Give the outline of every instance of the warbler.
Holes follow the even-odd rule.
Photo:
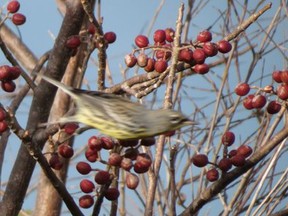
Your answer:
[[[140,104],[135,102],[133,102],[128,99],[114,94],[95,91],[93,92],[85,90],[77,89],[67,86],[62,83],[43,75],[38,75],[48,82],[54,85],[72,97],[76,105],[76,111],[74,115],[60,118],[59,123],[78,122],[94,128],[104,134],[121,140],[126,139],[139,139],[147,137],[151,137],[179,129],[184,126],[196,124],[190,120],[179,112],[167,109],[155,110],[151,110]]]

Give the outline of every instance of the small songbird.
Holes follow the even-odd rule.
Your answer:
[[[151,137],[157,135],[176,130],[184,126],[196,124],[196,123],[190,120],[181,113],[176,111],[167,109],[151,110],[140,104],[120,96],[114,94],[98,92],[94,92],[72,88],[44,75],[39,75],[41,78],[54,85],[72,97],[76,105],[76,110],[75,114],[71,116],[63,117],[59,120],[59,123],[78,122],[94,128],[106,135],[119,139],[139,139],[147,137]]]

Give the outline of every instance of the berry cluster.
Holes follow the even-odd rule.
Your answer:
[[[6,121],[6,111],[2,108],[0,108],[0,135],[8,129],[8,125]]]
[[[80,35],[73,35],[68,38],[66,42],[66,47],[72,50],[74,55],[77,51],[78,46],[79,47],[82,42],[90,43],[94,43],[95,47],[99,48],[99,45],[95,39],[94,36],[96,36],[96,31],[95,26],[91,23],[90,22],[87,28],[87,31],[81,32]],[[104,37],[105,44],[106,48],[107,48],[109,44],[111,44],[115,42],[117,37],[115,33],[113,32],[106,32],[103,37]]]
[[[19,1],[13,0],[14,1],[10,1],[7,5],[7,10],[8,12],[7,17],[9,17],[9,14],[13,14],[12,15],[10,18],[12,22],[16,25],[22,25],[26,22],[26,18],[25,15],[21,14],[22,13],[17,13],[20,8],[20,4]]]
[[[137,175],[148,171],[152,163],[152,159],[148,154],[139,152],[138,149],[141,146],[150,146],[155,144],[155,138],[150,138],[142,139],[141,141],[137,140],[128,140],[116,142],[110,138],[106,137],[101,137],[93,136],[89,138],[85,155],[87,161],[82,161],[77,163],[76,168],[79,173],[85,175],[95,171],[94,182],[86,178],[80,182],[80,188],[82,192],[87,194],[80,197],[79,204],[82,208],[90,208],[94,203],[94,196],[97,196],[97,189],[96,185],[105,185],[117,177],[112,173],[111,168],[113,166],[125,170],[125,181],[127,188],[134,190],[136,189],[139,183],[139,178]],[[114,187],[110,187],[104,194],[104,197],[108,200],[115,200],[119,197],[119,193],[118,189]],[[106,170],[100,170],[96,168],[92,168],[90,164],[97,161],[107,165],[108,169]],[[102,150],[109,150],[110,152],[109,156],[106,161],[100,156]],[[59,147],[58,152],[60,153]],[[132,167],[134,172],[132,172]],[[65,145],[63,144],[59,146]]]
[[[172,28],[166,28],[165,30],[159,29],[155,31],[153,37],[154,45],[150,45],[148,37],[144,35],[138,35],[135,39],[135,43],[138,48],[131,53],[125,56],[125,64],[132,69],[136,64],[147,72],[155,71],[161,73],[165,71],[168,67],[169,60],[171,59],[174,43],[173,44],[175,32]],[[178,60],[185,63],[190,64],[193,69],[196,73],[203,74],[207,73],[209,70],[208,64],[205,64],[205,58],[217,55],[218,51],[222,53],[226,53],[230,51],[232,47],[228,41],[222,40],[216,43],[212,42],[212,33],[206,30],[199,33],[195,42],[181,44],[181,49],[178,56]],[[151,50],[152,48],[153,51],[150,58],[146,53],[145,55],[145,50]],[[137,56],[134,55],[138,52]]]
[[[277,70],[272,73],[272,77],[275,82],[280,84],[276,87],[276,91],[274,91],[274,87],[271,85],[267,86],[263,88],[257,88],[260,90],[255,93],[256,94],[251,94],[247,95],[250,91],[251,87],[246,83],[239,83],[235,88],[235,93],[240,96],[246,96],[243,101],[243,106],[247,109],[249,110],[254,109],[259,109],[263,108],[266,104],[266,109],[269,114],[274,114],[278,113],[281,109],[281,100],[285,102],[288,98],[288,70],[285,70],[281,71]],[[267,105],[267,95],[275,95],[279,98],[276,100],[271,100]]]
[[[240,167],[245,165],[246,161],[246,158],[250,156],[251,155],[253,151],[251,147],[247,145],[242,145],[236,149],[229,151],[228,154],[224,154],[224,157],[221,159],[215,164],[209,162],[207,155],[203,154],[196,154],[191,158],[191,162],[196,166],[199,167],[203,167],[207,165],[209,163],[213,165],[213,167],[206,172],[206,177],[208,181],[213,182],[219,179],[219,169],[224,173],[225,173],[231,169],[233,164],[236,167]],[[233,144],[235,140],[235,136],[233,132],[230,131],[226,131],[222,136],[221,140],[224,147],[226,149]]]
[[[4,91],[8,92],[12,92],[15,90],[16,86],[15,82],[13,80],[17,79],[20,75],[21,74],[21,70],[18,67],[14,66],[3,65],[1,66],[0,67],[0,76],[1,86]]]

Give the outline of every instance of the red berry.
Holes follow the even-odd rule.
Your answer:
[[[77,171],[81,174],[84,175],[88,174],[90,173],[92,169],[90,165],[86,162],[78,162],[76,166]]]
[[[194,69],[195,72],[199,74],[205,74],[209,72],[209,66],[208,65],[204,63],[205,64],[196,64],[193,69]]]
[[[220,169],[224,172],[226,172],[232,168],[232,164],[229,158],[223,158],[219,161],[218,165],[219,169]]]
[[[252,104],[252,101],[254,97],[255,96],[251,94],[249,95],[245,98],[244,98],[243,102],[243,106],[247,109],[250,110],[254,108]]]
[[[132,160],[128,158],[126,158],[124,157],[121,162],[121,168],[127,171],[129,171],[133,166]]]
[[[280,77],[282,82],[287,83],[288,83],[288,71],[287,70],[285,71],[280,72]]]
[[[222,144],[226,146],[230,146],[234,143],[235,139],[235,137],[234,133],[230,131],[226,131],[222,136]]]
[[[90,195],[84,195],[80,197],[79,200],[79,206],[82,208],[89,208],[94,204],[94,200],[92,196]]]
[[[138,156],[139,152],[137,148],[129,148],[125,150],[124,157],[129,158],[132,160],[136,160],[137,156]]]
[[[165,29],[166,41],[171,43],[172,41],[173,43],[175,32],[172,28],[167,28]]]
[[[281,83],[282,82],[281,75],[282,71],[281,71],[277,70],[279,71],[275,71],[272,73],[272,77],[274,80],[275,81],[278,83]]]
[[[16,13],[18,11],[20,7],[20,3],[19,2],[15,0],[16,1],[12,0],[14,1],[10,1],[7,6],[7,11],[9,11],[11,13]]]
[[[121,165],[122,157],[121,158],[120,154],[116,153],[111,153],[108,159],[108,164],[112,166],[119,166]]]
[[[183,61],[187,63],[191,63],[191,62],[193,59],[193,54],[192,50],[188,49],[181,49],[179,53],[178,59],[179,61]]]
[[[203,50],[203,49],[198,48],[194,50],[193,54],[193,58],[197,64],[203,64],[205,62],[206,56],[204,51]]]
[[[98,151],[102,149],[102,142],[101,138],[94,136],[93,136],[89,138],[88,141],[88,146],[90,149]]]
[[[233,165],[237,167],[241,167],[241,166],[245,165],[246,161],[244,156],[236,154],[236,155],[231,157],[230,160]]]
[[[212,35],[210,31],[206,30],[205,30],[201,32],[197,35],[197,41],[202,42],[208,42],[212,40]]]
[[[10,79],[14,80],[18,78],[21,74],[21,72],[20,68],[16,66],[12,66],[11,68],[10,66],[10,76],[9,74]]]
[[[281,109],[281,104],[280,104],[276,101],[270,101],[267,106],[267,112],[270,114],[274,114],[278,113]]]
[[[219,176],[219,173],[217,169],[215,168],[211,168],[213,169],[208,170],[206,174],[206,177],[208,181],[213,182],[217,180],[218,180]]]
[[[232,46],[229,42],[225,40],[222,40],[218,42],[218,51],[222,53],[227,53],[231,51],[232,47]]]
[[[88,26],[87,31],[89,34],[94,35],[96,31],[96,28],[94,24],[89,22]]]
[[[88,161],[91,162],[96,162],[98,158],[98,151],[90,148],[88,148],[85,152],[85,156]]]
[[[203,167],[207,165],[209,161],[208,162],[208,158],[207,155],[203,154],[197,154],[193,156],[191,160],[194,165],[198,167]]]
[[[0,134],[1,134],[7,130],[8,129],[8,125],[6,121],[0,121]]]
[[[9,81],[2,81],[1,84],[2,89],[7,92],[14,92],[16,88],[16,84],[11,80]]]
[[[128,188],[133,190],[136,189],[139,183],[139,179],[137,175],[132,173],[127,172],[126,177],[126,184]]]
[[[71,49],[76,49],[81,43],[81,41],[79,35],[73,35],[69,37],[66,42],[66,47],[67,47]]]
[[[148,46],[149,45],[149,41],[147,37],[143,35],[138,35],[135,39],[135,43],[139,48],[143,48]]]
[[[137,62],[138,66],[143,67],[145,67],[148,63],[148,56],[146,54],[142,53],[140,53],[137,58]]]
[[[155,55],[156,59],[170,60],[169,59],[171,58],[172,54],[170,50],[164,49],[166,50],[159,50],[155,51]]]
[[[240,96],[244,96],[248,94],[250,90],[250,86],[246,83],[239,83],[235,88],[235,93]]]
[[[66,144],[62,144],[58,146],[58,152],[62,157],[66,158],[70,158],[74,155],[74,151],[72,147]]]
[[[70,135],[74,134],[74,132],[75,132],[78,127],[79,129],[79,125],[76,123],[68,122],[70,123],[66,123],[64,127],[65,134],[66,133]]]
[[[149,167],[143,167],[140,163],[136,162],[135,163],[133,167],[134,171],[139,174],[146,173],[149,169]]]
[[[6,116],[6,111],[2,108],[0,106],[0,122],[4,121],[5,120],[7,115]]]
[[[114,144],[113,140],[109,137],[101,137],[102,145],[103,148],[107,150],[113,149],[114,145]]]
[[[102,185],[108,183],[110,180],[110,173],[106,171],[102,170],[101,170],[97,172],[94,179],[95,179],[95,182],[100,185]]]
[[[82,179],[84,180],[81,180],[80,184],[80,188],[82,192],[86,193],[90,193],[93,192],[93,191],[95,187],[94,183],[91,181],[87,179]]]
[[[26,22],[26,18],[23,14],[19,13],[16,13],[12,15],[12,22],[16,25],[21,25],[25,23]]]
[[[166,36],[166,34],[164,30],[159,29],[155,31],[153,37],[154,41],[156,42],[154,43],[161,43],[165,42]]]
[[[63,162],[61,161],[59,156],[57,155],[59,154],[52,154],[50,159],[49,160],[49,164],[51,167],[52,168],[56,170],[58,170],[62,169],[63,165]]]
[[[144,167],[148,167],[149,168],[151,166],[152,162],[151,158],[148,154],[144,153],[141,153],[137,155],[136,162],[140,164],[140,165]]]
[[[154,71],[155,65],[155,59],[153,58],[148,58],[147,63],[147,64],[144,68],[144,69],[146,72],[150,72]]]
[[[140,145],[145,146],[151,146],[155,144],[156,143],[156,139],[153,137],[148,137],[150,138],[145,138],[141,139],[140,144]]]
[[[277,95],[280,99],[285,100],[287,100],[288,98],[288,84],[284,83],[282,84],[280,84],[277,88]]]
[[[0,81],[4,81],[11,80],[11,67],[7,65],[3,65],[1,66],[0,67]]]
[[[130,147],[137,146],[139,141],[138,139],[133,139],[129,140],[118,140],[119,144],[124,147]]]
[[[116,188],[108,188],[104,195],[106,199],[112,201],[118,199],[118,198],[120,194],[119,190]]]
[[[256,95],[252,100],[252,104],[253,108],[260,109],[264,107],[266,103],[266,101],[267,101],[265,96],[261,95]]]
[[[168,64],[166,60],[157,60],[154,65],[155,71],[159,73],[161,73],[165,71],[167,69],[168,65]]]
[[[228,155],[230,158],[236,155],[237,155],[237,151],[238,150],[235,149],[231,150],[228,154]]]
[[[251,147],[246,145],[240,145],[242,146],[238,147],[237,151],[237,155],[240,155],[245,157],[245,158],[249,157],[252,153],[253,151]]]
[[[127,64],[127,67],[131,68],[135,66],[137,62],[137,58],[132,54],[129,54],[125,56],[125,61],[124,59],[126,66]]]
[[[216,55],[217,55],[218,51],[218,47],[217,44],[216,44],[212,42],[208,42],[203,45],[203,50],[206,56],[212,57]]]
[[[115,42],[117,37],[115,33],[113,32],[106,32],[104,35],[104,39],[110,44]]]

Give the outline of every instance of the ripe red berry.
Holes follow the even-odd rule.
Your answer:
[[[113,152],[115,153],[111,153],[108,159],[108,164],[112,166],[120,166],[121,164],[122,158],[120,154]]]
[[[50,167],[56,170],[58,170],[62,169],[63,165],[63,163],[60,158],[58,154],[52,154],[50,160],[49,158],[49,163]]]
[[[206,56],[212,57],[216,55],[217,55],[218,51],[218,47],[217,44],[216,44],[212,42],[208,42],[203,45],[203,50]]]
[[[230,151],[229,152],[228,154],[229,158],[230,158],[236,155],[237,155],[237,151],[238,150],[234,149]]]
[[[246,83],[239,83],[235,88],[235,93],[240,96],[244,96],[248,94],[250,90],[250,86]]]
[[[66,158],[70,158],[74,155],[74,151],[72,147],[66,144],[62,144],[58,146],[58,152],[62,157]]]
[[[137,155],[136,162],[137,163],[142,166],[144,167],[148,167],[149,168],[151,166],[152,162],[151,158],[148,154],[144,153],[141,153]]]
[[[164,30],[160,29],[159,29],[155,31],[153,37],[155,43],[160,43],[160,44],[164,42],[165,42],[166,36],[166,34]]]
[[[101,137],[102,145],[103,148],[107,150],[113,149],[114,145],[114,141],[109,137]]]
[[[137,148],[129,148],[125,150],[124,157],[129,158],[132,160],[136,160],[137,156],[138,156],[139,152]]]
[[[173,43],[175,32],[172,28],[167,28],[165,29],[166,41],[171,43],[172,41]]]
[[[149,45],[149,41],[147,37],[144,35],[138,35],[135,39],[135,43],[139,48],[143,48],[148,46]]]
[[[90,173],[92,169],[90,165],[86,162],[78,162],[76,166],[77,171],[81,174],[84,175],[88,174]]]
[[[225,40],[222,40],[218,42],[218,51],[222,53],[227,53],[231,51],[232,47],[232,46],[229,42]]]
[[[81,180],[80,184],[80,188],[82,192],[86,193],[90,193],[93,192],[93,191],[95,187],[94,183],[91,181],[87,179],[82,179],[84,180]]]
[[[11,80],[11,75],[10,77],[11,73],[11,67],[7,65],[1,65],[0,68],[0,81],[4,81]]]
[[[78,127],[79,129],[79,125],[77,123],[69,122],[70,123],[66,123],[64,126],[64,129],[65,133],[66,133],[70,135],[74,134],[74,132],[75,132]]]
[[[8,129],[8,125],[6,121],[0,121],[0,134],[1,134],[7,130]]]
[[[226,172],[232,168],[232,164],[229,158],[223,158],[219,161],[218,165],[219,169],[220,169],[224,172]]]
[[[14,15],[13,13],[11,20],[12,18],[12,22],[16,25],[21,25],[25,23],[26,22],[26,18],[23,14],[19,13],[15,13]]]
[[[102,185],[108,183],[110,180],[110,173],[107,171],[101,170],[97,172],[94,179],[95,179],[95,182],[100,185]]]
[[[246,161],[245,157],[241,155],[236,154],[236,155],[231,157],[230,160],[233,165],[237,167],[240,167],[245,165]]]
[[[2,108],[0,106],[0,122],[4,121],[5,120],[7,115],[6,116],[6,111]]]
[[[199,167],[203,167],[207,165],[209,161],[208,162],[208,158],[207,155],[203,154],[196,154],[192,157],[191,161],[195,166]]]
[[[249,95],[248,96],[244,98],[243,102],[243,106],[247,109],[250,110],[254,108],[252,104],[252,101],[254,97],[255,96],[251,94]]]
[[[94,136],[93,136],[89,138],[88,141],[88,146],[90,149],[98,151],[102,149],[102,142],[101,138]]]
[[[222,144],[226,146],[230,146],[234,143],[235,139],[235,137],[234,133],[230,131],[226,131],[222,136]]]
[[[193,59],[193,51],[189,49],[181,49],[179,53],[178,59],[179,61],[183,61],[187,63],[191,63]]]
[[[261,95],[256,95],[252,100],[252,104],[253,108],[260,109],[264,107],[266,103],[266,101],[267,101],[265,96]]]
[[[155,65],[155,59],[153,58],[148,58],[147,63],[147,64],[144,68],[144,69],[146,72],[150,72],[154,71]]]
[[[193,68],[196,73],[201,74],[205,74],[209,72],[209,67],[208,65],[204,63],[205,64],[196,64]]]
[[[134,172],[138,173],[139,174],[146,173],[149,169],[149,167],[145,167],[140,164],[139,162],[135,162],[134,166],[133,167]]]
[[[15,66],[11,66],[13,67],[10,67],[10,72],[9,76],[11,80],[15,80],[16,79],[21,75],[21,71],[19,67]]]
[[[20,3],[18,1],[14,0],[12,1],[10,1],[7,5],[7,11],[9,11],[11,13],[15,13],[19,10],[20,6]]]
[[[155,71],[159,73],[161,73],[165,71],[167,69],[168,65],[168,64],[166,60],[157,60],[154,65]]]
[[[94,24],[89,22],[88,26],[87,31],[89,34],[94,35],[96,31],[96,28]]]
[[[208,170],[206,174],[206,177],[208,181],[213,182],[217,180],[218,180],[219,176],[219,173],[217,169],[215,168],[211,168],[213,169]]]
[[[137,63],[139,67],[145,67],[147,65],[148,61],[148,56],[144,53],[140,53],[137,58]]]
[[[253,151],[251,147],[247,145],[240,145],[242,146],[238,147],[237,151],[237,155],[240,155],[245,157],[245,158],[249,157],[252,153]]]
[[[282,71],[276,70],[278,71],[274,71],[272,74],[272,77],[274,80],[275,81],[278,83],[281,83],[282,82],[281,75]]]
[[[277,95],[280,99],[285,100],[287,100],[288,98],[288,84],[284,83],[280,84],[277,88]]]
[[[287,70],[285,71],[280,72],[280,77],[282,82],[287,83],[288,83],[288,71]]]
[[[202,42],[208,42],[212,40],[212,35],[210,31],[206,30],[205,30],[201,32],[197,35],[197,41]]]
[[[113,32],[106,32],[104,35],[104,39],[110,44],[115,42],[117,37],[115,33]]]
[[[86,148],[85,155],[86,159],[90,162],[96,162],[98,158],[98,151],[90,148],[88,148],[87,150]]]
[[[270,114],[274,114],[278,113],[281,109],[281,104],[280,104],[276,101],[270,101],[267,106],[267,112]]]
[[[7,81],[2,81],[1,84],[2,89],[7,92],[14,92],[16,88],[16,84],[11,80]]]
[[[81,43],[81,41],[79,35],[73,35],[69,37],[66,42],[66,47],[67,47],[71,49],[76,49]]]
[[[206,56],[204,51],[203,50],[203,49],[202,49],[199,48],[195,49],[193,53],[193,57],[194,61],[198,64],[203,64],[205,62]]]
[[[128,188],[133,190],[136,189],[139,183],[139,179],[137,175],[132,173],[127,172],[126,177],[126,184]]]
[[[169,59],[171,58],[172,54],[170,50],[166,49],[164,50],[159,50],[155,51],[155,55],[156,59],[170,60]]]
[[[124,60],[126,65],[127,65],[127,67],[131,68],[135,66],[137,62],[137,58],[132,54],[128,54],[126,55]]]
[[[133,166],[132,160],[130,158],[126,158],[124,157],[121,162],[121,168],[127,171],[129,171]]]
[[[80,197],[79,200],[79,206],[82,208],[89,208],[94,204],[94,200],[92,196],[90,195],[84,195]]]
[[[120,194],[119,190],[116,188],[108,188],[105,193],[105,195],[104,195],[106,199],[112,201],[118,199],[118,198]]]
[[[138,145],[139,140],[137,139],[133,139],[129,140],[118,140],[119,144],[123,147],[133,147]]]

